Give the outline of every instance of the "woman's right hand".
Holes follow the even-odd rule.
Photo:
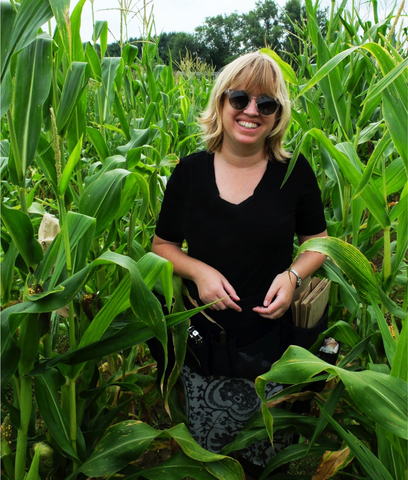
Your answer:
[[[152,251],[156,254],[161,256],[172,262],[175,274],[187,279],[194,281],[197,286],[201,301],[205,304],[220,300],[209,308],[216,310],[224,310],[229,308],[239,312],[243,310],[234,301],[239,301],[240,299],[232,286],[224,276],[216,269],[201,261],[188,256],[182,251],[180,243],[166,241],[155,235],[152,244]]]
[[[211,303],[217,300],[221,300],[209,307],[214,310],[219,310],[232,309],[240,313],[243,310],[233,300],[238,301],[240,300],[233,287],[223,275],[217,270],[210,266],[202,263],[194,274],[192,280],[196,283],[200,299],[204,304]]]

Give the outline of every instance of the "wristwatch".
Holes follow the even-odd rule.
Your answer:
[[[302,283],[302,279],[298,273],[292,268],[289,268],[288,270],[293,273],[296,277],[297,278],[296,283],[296,288],[300,287]]]

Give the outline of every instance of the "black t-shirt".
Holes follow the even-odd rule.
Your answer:
[[[199,152],[182,159],[175,169],[168,182],[156,231],[157,236],[167,241],[178,242],[187,241],[189,256],[196,258],[220,271],[232,285],[241,299],[266,293],[276,275],[288,268],[292,261],[293,242],[295,234],[310,235],[321,233],[326,227],[320,192],[314,173],[306,159],[300,155],[292,172],[282,189],[281,185],[287,171],[289,162],[284,163],[273,160],[269,162],[266,170],[253,195],[237,205],[228,202],[220,197],[215,179],[214,164],[214,154]],[[196,291],[191,293],[194,298]]]

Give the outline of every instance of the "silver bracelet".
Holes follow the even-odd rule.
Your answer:
[[[300,286],[302,283],[302,279],[300,275],[292,268],[289,268],[288,271],[293,273],[296,277],[297,279],[296,284],[296,288]]]

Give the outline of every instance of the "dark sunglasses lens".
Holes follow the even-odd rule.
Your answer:
[[[244,92],[240,91],[234,91],[236,92],[232,92],[229,96],[229,102],[232,108],[233,108],[237,110],[243,110],[247,107],[249,103],[249,99],[248,95]]]
[[[270,115],[274,114],[277,110],[279,105],[277,101],[274,99],[266,96],[262,96],[264,97],[260,97],[257,101],[257,104],[258,112],[263,115]]]

